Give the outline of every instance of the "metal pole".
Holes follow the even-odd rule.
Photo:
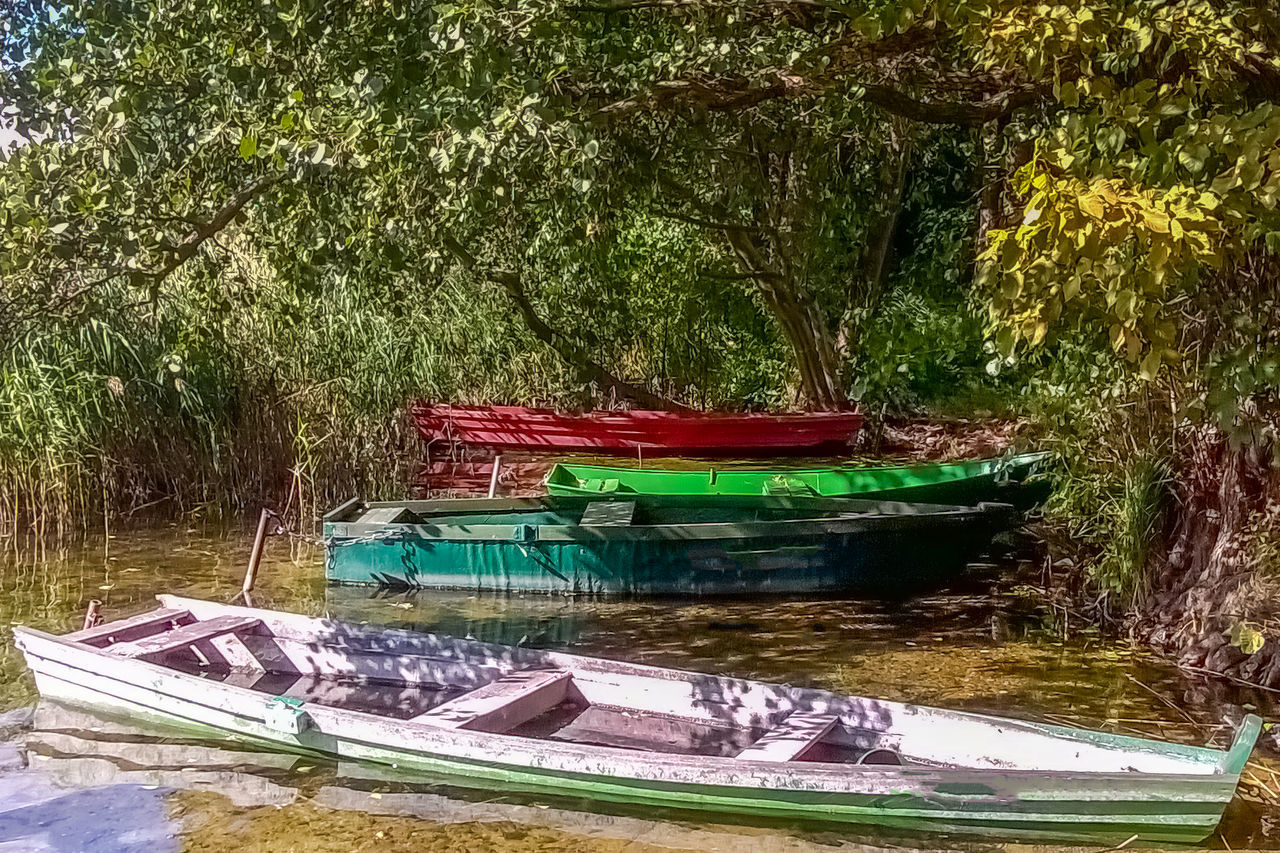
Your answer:
[[[502,460],[502,454],[497,454],[494,459],[488,493],[489,498],[495,497],[497,488],[500,468]]]
[[[101,624],[102,619],[100,613],[102,601],[94,599],[89,602],[87,610],[84,618],[83,627],[86,630]]]
[[[274,512],[265,508],[262,510],[242,588],[242,592],[246,595],[253,590],[261,559],[263,555],[269,520],[275,516]]]

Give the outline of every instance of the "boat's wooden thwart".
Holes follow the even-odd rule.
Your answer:
[[[1027,481],[1047,463],[1049,453],[1029,453],[1007,457],[944,463],[865,467],[838,467],[819,469],[765,469],[742,467],[679,469],[612,465],[556,464],[546,477],[546,489],[551,495],[608,496],[623,497],[630,494],[677,495],[846,497],[881,500],[969,505],[984,501],[997,501],[1029,508],[1048,496],[1048,480]]]
[[[1261,728],[1258,717],[1246,716],[1227,751],[839,695],[816,690],[662,669],[394,630],[380,630],[329,620],[161,595],[164,612],[60,637],[21,627],[13,629],[42,695],[62,702],[120,710],[173,724],[207,727],[303,753],[337,755],[463,784],[690,810],[1031,838],[1120,841],[1131,838],[1192,842],[1206,837],[1219,821]]]
[[[775,414],[741,413],[673,412],[641,410],[599,411],[568,415],[551,410],[511,406],[466,406],[417,403],[412,409],[417,430],[427,442],[443,441],[498,450],[570,451],[637,455],[774,455],[846,450],[861,427],[863,417],[855,411]]]
[[[632,496],[472,499],[383,503],[350,502],[325,515],[326,576],[332,582],[390,586],[568,593],[648,595],[865,594],[905,598],[955,579],[998,532],[1016,523],[1012,506],[988,503],[975,507],[804,498],[713,496]]]

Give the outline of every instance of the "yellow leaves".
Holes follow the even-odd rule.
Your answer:
[[[1247,621],[1239,621],[1232,626],[1228,633],[1230,644],[1238,648],[1247,655],[1251,655],[1259,651],[1265,645],[1266,636],[1261,625]]]
[[[990,275],[986,278],[994,330],[1001,330],[1011,353],[1017,346],[1040,347],[1066,317],[1077,323],[1091,316],[1103,318],[1115,353],[1135,366],[1138,376],[1153,379],[1168,359],[1175,328],[1166,315],[1180,296],[1176,286],[1189,279],[1181,273],[1218,259],[1221,201],[1216,195],[1185,187],[1147,190],[1115,177],[1087,180],[1063,175],[1038,158],[1019,173],[1017,183],[1028,198],[1019,226],[992,232],[981,258]]]
[[[1088,194],[1078,198],[1078,205],[1081,210],[1089,216],[1096,220],[1101,221],[1105,219],[1106,207],[1101,198],[1093,194]]]
[[[1156,233],[1162,234],[1169,233],[1171,224],[1171,219],[1167,213],[1157,210],[1152,210],[1148,209],[1142,211],[1143,222],[1148,229]]]

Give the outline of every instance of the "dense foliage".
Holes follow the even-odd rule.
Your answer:
[[[272,423],[307,420],[298,401],[331,395],[313,411],[344,410],[320,436],[366,444],[407,396],[664,404],[839,407],[856,398],[910,408],[973,388],[1041,415],[1062,447],[1068,480],[1055,511],[1079,541],[1094,543],[1098,578],[1128,599],[1181,610],[1224,605],[1192,594],[1255,564],[1272,521],[1277,384],[1276,257],[1280,250],[1280,16],[1266,0],[1087,0],[1072,5],[1005,0],[862,0],[858,2],[562,0],[334,4],[311,0],[103,0],[57,4],[19,0],[4,25],[0,100],[27,140],[0,168],[0,339],[13,346],[11,390],[39,385],[67,412],[137,406],[136,427],[151,436],[210,434],[207,468],[245,430],[298,432],[245,420],[226,399],[284,399]],[[96,433],[17,423],[10,389],[0,437],[35,461],[45,449],[97,447],[95,466],[114,471],[121,457]],[[296,474],[296,436],[280,454]]]

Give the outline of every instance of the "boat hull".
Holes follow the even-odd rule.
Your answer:
[[[806,470],[738,468],[681,470],[559,463],[547,475],[546,487],[549,494],[565,496],[677,495],[855,497],[864,499],[974,506],[981,502],[1005,502],[1026,511],[1048,497],[1049,483],[1045,477],[1030,481],[1047,463],[1048,453],[1033,453],[1005,458],[905,466],[851,467]]]
[[[1186,773],[1074,772],[918,766],[822,765],[672,756],[588,746],[557,745],[525,737],[433,727],[310,702],[303,704],[309,724],[299,732],[287,732],[271,719],[272,695],[134,659],[113,657],[97,649],[19,627],[14,632],[43,697],[96,710],[113,709],[163,724],[216,729],[231,738],[266,744],[285,751],[360,760],[449,783],[705,813],[974,834],[1017,839],[1064,839],[1110,843],[1137,838],[1150,841],[1195,842],[1211,833],[1232,794],[1260,723],[1252,717],[1243,724],[1230,753],[907,706],[852,698],[837,708],[845,720],[860,719],[866,727],[923,715],[918,725],[937,729],[945,719],[971,737],[985,730],[1010,736],[1063,737],[1076,751],[1126,749],[1136,756],[1158,748],[1169,752],[1161,766],[1187,766]],[[658,683],[734,689],[745,699],[763,687],[782,704],[842,701],[832,694],[619,664],[615,679],[656,678]],[[585,667],[578,676],[607,683],[606,662],[439,638],[431,647],[476,659],[555,663]],[[359,648],[368,643],[395,644],[359,627],[326,622],[340,648]],[[214,613],[266,614],[270,612],[170,599],[168,606],[208,607]],[[858,717],[859,708],[876,712],[873,717]]]
[[[426,442],[449,442],[497,450],[568,451],[634,455],[777,455],[847,450],[862,425],[862,416],[855,411],[783,414],[670,412],[637,410],[601,411],[575,415],[515,406],[459,406],[419,403],[411,410],[417,430]]]
[[[909,507],[885,504],[885,513],[833,522],[794,523],[782,522],[670,525],[659,527],[601,527],[513,522],[505,525],[444,525],[429,517],[418,523],[371,524],[327,519],[324,526],[326,579],[332,583],[418,588],[453,588],[494,591],[653,596],[717,596],[851,594],[891,598],[911,596],[956,579],[996,533],[1013,523],[1012,509],[1004,505],[911,512]]]

